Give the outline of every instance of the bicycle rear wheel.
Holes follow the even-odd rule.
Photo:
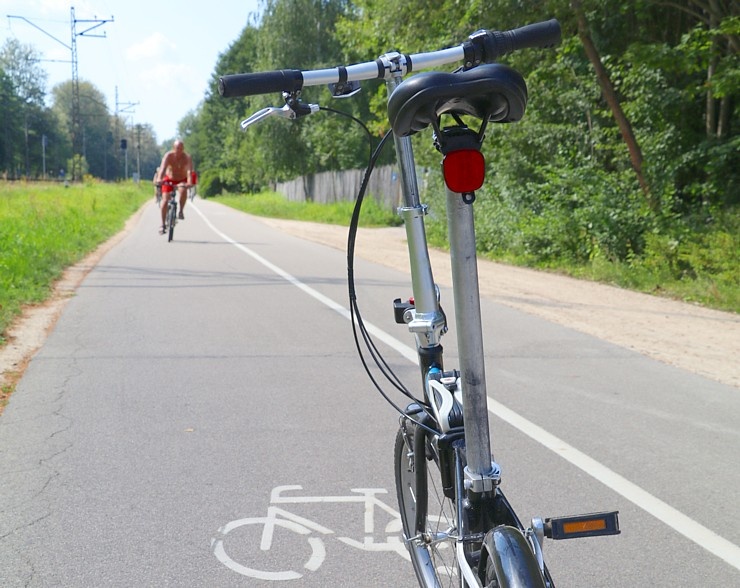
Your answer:
[[[405,541],[420,585],[426,587],[461,586],[461,577],[457,560],[456,539],[459,533],[454,487],[454,479],[445,492],[441,467],[446,468],[446,461],[435,448],[427,434],[422,431],[417,432],[417,425],[406,419],[397,433],[395,447],[395,472],[397,493]],[[449,480],[450,476],[446,474],[445,479]]]

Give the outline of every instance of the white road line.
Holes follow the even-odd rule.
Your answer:
[[[698,545],[740,571],[740,547],[725,539],[605,466],[496,401],[489,397],[488,404],[490,412],[575,466]],[[248,248],[237,242],[216,228],[195,205],[192,206],[215,233],[278,275],[349,320],[351,315],[347,309],[310,287]],[[366,327],[372,334],[413,363],[418,363],[416,351],[373,325],[365,322]]]
[[[489,411],[526,435],[541,444],[648,513],[716,556],[722,559],[736,569],[740,570],[740,547],[723,538],[605,466],[496,401],[488,397]]]

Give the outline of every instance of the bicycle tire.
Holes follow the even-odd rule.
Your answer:
[[[171,242],[173,240],[174,232],[174,227],[176,223],[177,209],[177,204],[175,203],[174,205],[170,205],[168,213],[168,242]]]
[[[415,435],[417,425],[406,419],[397,434],[394,450],[394,466],[397,494],[405,541],[419,584],[424,587],[460,586],[460,573],[458,564],[455,538],[458,530],[457,511],[455,497],[444,496],[439,457],[435,452],[426,434]],[[409,440],[417,438],[413,445],[424,446],[424,458],[418,459],[414,447],[409,447]]]
[[[511,526],[502,525],[491,530],[486,534],[483,545],[483,555],[485,559],[481,567],[485,573],[483,580],[483,588],[543,588],[547,587],[534,554],[521,531]]]

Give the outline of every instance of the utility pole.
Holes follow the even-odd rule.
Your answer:
[[[140,155],[141,147],[141,124],[136,124],[137,138],[137,177],[140,179],[136,182],[140,181],[141,175]]]
[[[119,102],[118,95],[118,88],[116,85],[115,90],[115,115],[116,125],[118,129],[119,113],[133,115],[135,111],[135,108],[140,102]],[[128,179],[128,152],[127,154],[128,143],[127,138],[121,136],[120,141],[121,148],[124,152],[125,164],[124,179]],[[128,117],[127,115],[124,119],[124,136],[126,133],[126,121]]]
[[[42,134],[41,142],[42,144],[42,179],[46,180],[46,150],[48,139],[46,134]]]
[[[105,38],[105,34],[88,34],[92,31],[114,20],[113,16],[109,19],[96,19],[76,20],[74,6],[70,10],[71,46],[65,43],[23,16],[7,15],[9,19],[13,18],[22,20],[62,45],[71,52],[73,98],[72,99],[72,128],[73,164],[71,172],[73,180],[79,179],[79,171],[77,167],[81,153],[81,138],[80,105],[78,71],[77,38],[81,36]],[[77,23],[92,25],[78,32]]]
[[[70,8],[71,35],[72,72],[73,94],[72,117],[72,138],[74,161],[72,172],[73,180],[78,179],[79,171],[76,166],[78,165],[77,155],[81,153],[80,146],[81,123],[80,116],[80,104],[78,70],[77,41],[78,36],[105,38],[105,31],[101,35],[89,33],[109,22],[113,22],[113,16],[109,19],[96,19],[76,20],[74,6]],[[79,32],[78,33],[77,27],[78,23],[91,26]]]

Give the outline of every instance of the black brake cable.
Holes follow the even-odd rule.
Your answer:
[[[393,136],[392,131],[388,132],[373,150],[373,140],[372,135],[366,125],[359,119],[345,112],[327,107],[319,107],[319,110],[345,116],[360,125],[368,136],[370,151],[369,161],[358,192],[349,226],[347,248],[347,263],[350,310],[350,319],[352,324],[353,336],[360,360],[371,382],[387,403],[402,416],[435,435],[439,432],[409,415],[389,397],[373,374],[363,352],[360,342],[360,335],[366,348],[380,372],[390,384],[394,386],[399,392],[417,404],[425,413],[429,413],[430,408],[426,402],[418,399],[410,392],[388,364],[375,344],[363,321],[357,301],[356,289],[354,275],[354,255],[361,208],[369,183],[370,176],[385,145],[389,138]]]
[[[359,217],[370,176],[380,153],[390,135],[386,135],[381,141],[373,155],[363,178],[352,215],[348,237],[347,257],[348,269],[348,281],[351,313],[353,317],[353,329],[355,321],[359,327],[366,346],[376,364],[389,382],[398,390],[410,399],[418,402],[403,384],[387,363],[375,345],[363,321],[357,302],[354,274],[354,256]]]

